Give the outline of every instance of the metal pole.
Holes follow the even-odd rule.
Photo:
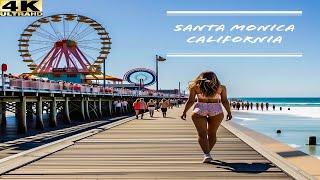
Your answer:
[[[156,91],[160,90],[159,89],[158,84],[158,55],[156,55]]]
[[[179,89],[178,94],[180,100],[181,97],[181,84],[179,80]]]
[[[140,95],[142,83],[142,79],[139,79],[139,88],[138,95]]]
[[[5,90],[4,83],[5,85],[4,80],[4,74],[3,70],[1,74],[2,84],[2,89],[3,93]]]
[[[103,88],[104,88],[103,92],[105,93],[106,85],[106,79],[105,81],[106,73],[106,59],[104,59],[103,66]]]

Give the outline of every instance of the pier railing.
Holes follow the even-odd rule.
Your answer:
[[[83,84],[73,83],[61,81],[55,81],[39,79],[30,79],[14,78],[10,78],[7,76],[3,78],[4,82],[0,79],[0,84],[1,90],[6,91],[34,92],[62,93],[86,94],[105,95],[113,95],[136,96],[153,96],[158,97],[177,98],[177,94],[165,94],[160,92],[140,90],[141,91],[122,88],[117,88],[109,87],[103,88],[102,86],[94,85]]]

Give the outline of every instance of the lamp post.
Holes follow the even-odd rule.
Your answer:
[[[159,60],[160,61],[164,61],[167,59],[160,56],[156,55],[156,91],[160,90],[159,89],[159,85],[158,80],[159,80],[158,65]]]
[[[8,71],[7,70],[7,64],[2,64],[1,67],[1,73],[2,87],[3,94],[4,96],[5,87],[5,83],[4,72]]]
[[[181,97],[181,82],[179,80],[178,91],[178,96],[180,100]]]
[[[104,88],[103,92],[105,93],[106,85],[106,79],[105,81],[106,73],[106,58],[103,63],[103,88]]]

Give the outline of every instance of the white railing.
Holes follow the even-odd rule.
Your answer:
[[[132,90],[123,88],[119,88],[107,87],[105,89],[101,86],[95,86],[84,84],[80,84],[65,82],[60,81],[60,82],[53,81],[40,79],[33,79],[11,78],[7,76],[3,78],[5,83],[2,83],[2,78],[0,78],[0,84],[1,90],[14,90],[24,91],[51,92],[72,93],[95,94],[106,94],[115,95],[146,96],[162,97],[169,98],[177,98],[177,95],[173,94],[166,94],[158,92],[150,91],[144,91]]]

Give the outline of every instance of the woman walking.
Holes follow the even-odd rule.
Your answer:
[[[203,163],[207,163],[211,162],[212,158],[210,152],[216,143],[217,139],[216,134],[219,126],[224,117],[222,106],[223,105],[227,112],[227,120],[231,120],[232,118],[231,112],[227,96],[226,86],[221,85],[217,77],[214,72],[208,71],[200,74],[189,86],[190,94],[181,118],[185,121],[187,111],[195,104],[192,115],[191,117],[196,128],[198,133],[198,141],[204,154]],[[197,96],[197,102],[195,102]]]
[[[133,107],[135,111],[136,119],[138,119],[138,115],[139,117],[141,107],[140,98],[136,99],[137,100],[133,103]]]
[[[147,105],[143,98],[140,98],[140,107],[141,119],[143,119],[143,116],[147,108]]]
[[[155,109],[156,109],[156,104],[153,99],[150,99],[148,103],[147,104],[148,109],[150,114],[150,117],[153,117]]]

